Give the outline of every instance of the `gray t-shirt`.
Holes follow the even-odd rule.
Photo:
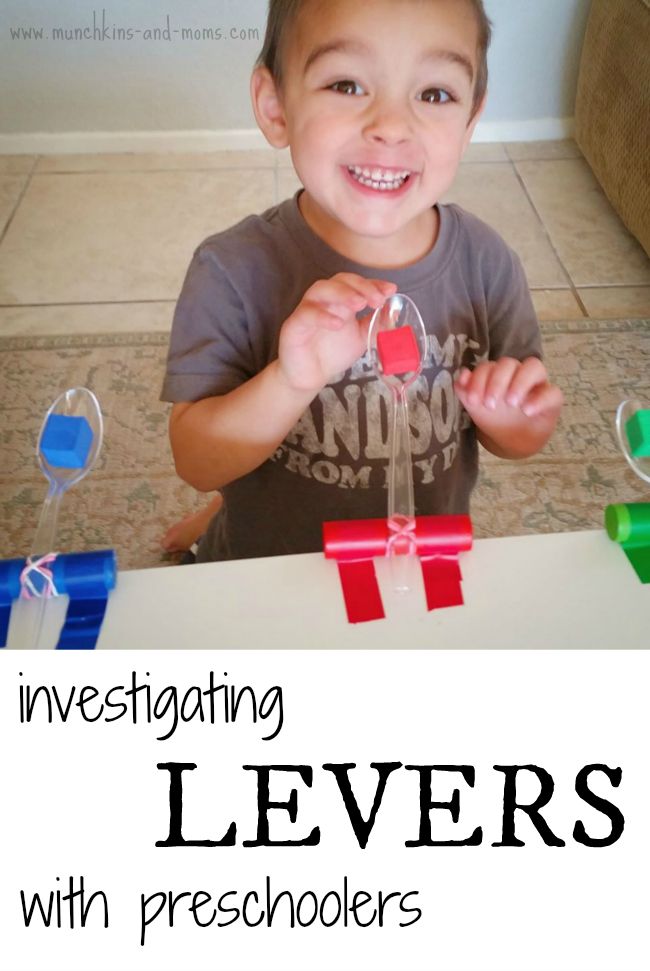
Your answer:
[[[227,393],[254,376],[277,356],[280,326],[296,307],[311,284],[342,271],[392,281],[418,305],[428,336],[428,349],[422,373],[408,392],[416,515],[466,513],[478,470],[475,428],[453,392],[453,380],[462,365],[472,368],[482,360],[509,356],[519,359],[541,355],[539,330],[520,260],[494,230],[456,205],[439,205],[439,235],[433,248],[421,261],[400,269],[379,269],[357,264],[334,251],[309,228],[300,211],[296,196],[205,240],[195,251],[176,307],[162,400],[185,402]],[[387,516],[387,471],[391,392],[376,378],[365,356],[319,393],[272,457],[250,473],[224,487],[224,505],[199,544],[199,561],[317,551],[322,548],[322,522],[330,520]]]

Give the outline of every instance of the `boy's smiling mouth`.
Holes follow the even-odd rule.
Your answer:
[[[400,169],[388,169],[376,166],[347,165],[347,172],[356,183],[372,190],[384,192],[395,192],[407,183],[412,174],[410,170]]]

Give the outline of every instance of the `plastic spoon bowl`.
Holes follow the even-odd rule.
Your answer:
[[[396,293],[373,313],[368,334],[368,350],[370,358],[379,377],[392,392],[392,420],[390,440],[388,486],[388,523],[390,535],[388,546],[388,556],[413,556],[416,550],[414,534],[415,520],[407,394],[408,389],[421,373],[427,347],[426,331],[420,314],[416,306],[407,295]],[[387,331],[394,331],[400,328],[411,328],[417,350],[416,358],[408,363],[409,370],[388,374],[384,368],[378,346],[378,334]],[[393,577],[397,591],[405,591],[409,589],[406,564],[404,569],[394,569]]]
[[[627,422],[639,411],[644,410],[642,405],[637,401],[625,400],[618,406],[615,425],[618,441],[622,451],[629,465],[638,476],[646,482],[650,484],[650,456],[633,456],[626,430]]]
[[[41,512],[30,556],[31,563],[53,551],[61,500],[66,491],[85,477],[97,460],[103,440],[103,420],[99,404],[94,394],[85,387],[65,390],[50,406],[42,424],[37,445],[39,467],[48,481],[48,489]],[[51,415],[85,418],[92,432],[92,440],[81,465],[77,467],[66,467],[53,464],[43,452],[43,437]],[[23,610],[24,620],[18,642],[19,647],[37,647],[42,625],[44,608],[47,597],[47,583],[42,575],[34,572],[29,575],[29,597],[37,600],[36,604],[25,604]]]

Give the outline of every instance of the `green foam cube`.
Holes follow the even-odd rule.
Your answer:
[[[631,453],[636,458],[650,456],[650,409],[643,409],[638,411],[628,419],[625,425],[626,433]]]

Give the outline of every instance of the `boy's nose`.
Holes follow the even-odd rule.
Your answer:
[[[408,117],[403,110],[394,105],[385,104],[376,106],[364,129],[364,135],[371,140],[388,144],[398,144],[409,139],[411,135],[411,129]]]

